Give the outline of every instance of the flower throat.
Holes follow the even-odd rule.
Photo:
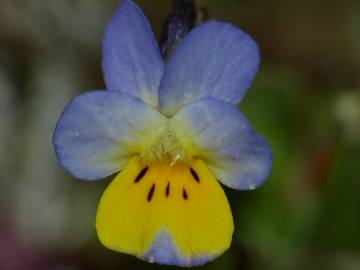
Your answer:
[[[191,157],[189,156],[181,145],[178,139],[175,134],[172,130],[169,123],[164,130],[150,142],[146,149],[147,150],[140,154],[140,159],[142,163],[146,166],[150,166],[156,163],[167,163],[173,166],[179,163],[191,163]]]

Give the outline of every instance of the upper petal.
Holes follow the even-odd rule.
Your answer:
[[[132,0],[123,0],[120,6],[108,23],[105,30],[103,42],[103,63],[102,63],[105,81],[108,89],[124,91],[140,98],[156,109],[158,106],[158,89],[163,72],[163,62],[158,45],[148,21],[139,7]]]
[[[171,123],[173,129],[178,139],[185,149],[190,152],[195,156],[199,156],[204,159],[212,172],[222,183],[232,188],[241,189],[251,189],[255,188],[264,182],[270,173],[272,161],[272,152],[267,142],[260,136],[256,134],[242,113],[236,108],[230,104],[218,100],[214,98],[203,98],[185,107],[174,116]]]
[[[231,24],[212,21],[203,24],[193,29],[176,49],[171,58],[166,66],[164,76],[160,88],[160,102],[161,110],[167,115],[172,115],[182,107],[187,104],[199,98],[206,96],[211,96],[235,105],[241,101],[257,72],[260,59],[258,47],[254,40],[246,33]]]
[[[125,93],[116,91],[93,91],[81,95],[73,99],[65,109],[58,122],[53,137],[53,143],[55,147],[57,157],[63,166],[74,176],[81,179],[91,180],[103,178],[120,170],[132,156],[143,151],[152,140],[162,131],[166,124],[166,120],[162,115],[139,99]]]

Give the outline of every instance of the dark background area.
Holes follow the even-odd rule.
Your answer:
[[[331,1],[238,0],[201,0],[196,3],[209,9],[211,18],[232,22],[253,36],[261,48],[262,60],[260,71],[253,85],[240,106],[258,132],[267,138],[275,152],[272,175],[262,187],[253,191],[236,191],[225,188],[232,208],[235,224],[235,232],[231,248],[220,258],[198,269],[312,269],[347,270],[360,269],[360,0]],[[119,3],[117,0],[0,0],[0,270],[87,269],[168,269],[161,266],[144,263],[130,256],[113,252],[101,246],[97,238],[94,226],[97,203],[110,179],[96,182],[77,181],[67,174],[56,161],[51,143],[52,132],[60,113],[71,97],[88,90],[104,88],[101,70],[101,40],[105,24]],[[139,1],[159,38],[171,5],[169,0]]]

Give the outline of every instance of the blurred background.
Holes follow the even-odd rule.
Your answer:
[[[235,233],[231,248],[220,258],[198,269],[310,269],[351,270],[360,268],[360,1],[290,0],[198,0],[197,4],[208,9],[211,18],[232,22],[251,34],[262,48],[262,63],[259,74],[240,106],[258,132],[267,138],[275,152],[272,175],[260,189],[246,192],[235,191],[225,188],[232,208],[235,222]],[[97,238],[94,225],[97,202],[110,180],[91,182],[76,181],[62,169],[55,159],[51,139],[55,124],[64,107],[72,97],[85,91],[104,88],[101,69],[101,40],[105,24],[119,3],[119,0],[0,0],[0,270],[105,269],[176,269],[141,262],[133,257],[113,252],[101,246]],[[169,0],[138,0],[159,38],[171,5]]]

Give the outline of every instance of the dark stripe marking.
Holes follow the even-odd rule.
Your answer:
[[[183,192],[182,195],[184,200],[187,200],[188,199],[188,195],[186,190],[184,189],[186,188],[183,188]]]
[[[147,197],[147,201],[150,202],[152,199],[155,189],[155,184],[154,182],[150,189]]]
[[[190,168],[190,171],[193,177],[196,182],[200,183],[200,178],[196,171],[192,168]]]
[[[144,177],[148,170],[148,167],[145,167],[145,168],[141,170],[137,176],[134,181],[134,183],[137,183]]]
[[[166,189],[166,197],[169,197],[170,191],[170,184],[168,181]]]

